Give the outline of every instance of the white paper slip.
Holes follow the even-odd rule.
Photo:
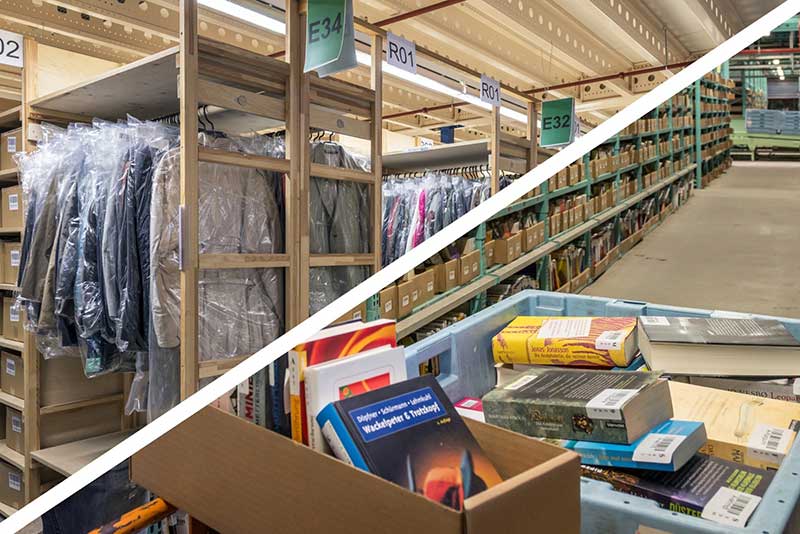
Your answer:
[[[588,401],[586,405],[587,414],[591,419],[614,420],[622,420],[622,414],[621,409],[628,400],[637,394],[638,390],[634,389],[613,389],[609,388],[604,390]]]
[[[517,390],[523,387],[537,378],[537,375],[525,375],[508,384],[504,386],[504,389],[509,390]]]
[[[563,338],[586,337],[590,334],[592,318],[576,318],[574,319],[549,319],[544,321],[537,334],[538,339],[555,338]]]
[[[761,501],[761,497],[725,487],[720,487],[704,508],[701,515],[702,518],[726,525],[741,527],[745,526],[747,521]]]
[[[663,316],[640,316],[639,319],[643,325],[654,326],[669,326],[670,324],[667,318]]]
[[[664,464],[670,464],[674,453],[687,436],[680,435],[652,433],[647,435],[635,449],[632,458],[635,462],[646,462]]]
[[[598,350],[619,350],[622,348],[622,344],[625,338],[625,331],[606,331],[599,335],[595,342],[595,348]]]
[[[745,454],[747,459],[755,459],[770,463],[780,463],[788,451],[795,437],[795,432],[789,429],[785,429],[762,424],[758,424],[751,434]]]

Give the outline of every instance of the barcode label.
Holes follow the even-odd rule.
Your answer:
[[[622,413],[621,409],[628,400],[637,394],[638,390],[632,389],[614,389],[610,388],[604,390],[587,402],[586,407],[587,415],[591,418],[605,420],[622,420]]]
[[[644,437],[636,447],[633,453],[632,459],[637,462],[645,462],[663,464],[670,464],[674,453],[687,436],[680,435],[652,433]]]
[[[523,387],[537,378],[537,375],[531,375],[525,375],[510,383],[504,386],[504,389],[509,390],[517,390]]]
[[[8,477],[8,487],[15,491],[21,491],[21,476],[19,473],[9,472]]]
[[[455,276],[456,274],[455,270],[452,270],[448,271],[448,279],[451,281],[455,280]]]
[[[770,464],[780,464],[791,445],[795,437],[795,432],[791,430],[762,424],[758,424],[752,433],[748,441],[746,453],[746,458],[761,461]]]
[[[6,361],[6,373],[11,376],[15,376],[16,374],[16,367],[15,362],[13,359],[9,358]]]
[[[17,211],[19,207],[18,196],[18,194],[10,194],[8,198],[8,206],[10,211]]]
[[[747,521],[758,505],[761,501],[761,497],[749,494],[726,487],[720,487],[704,508],[701,515],[702,518],[726,525],[744,527]]]
[[[409,295],[404,295],[402,298],[402,299],[401,303],[403,307],[407,307],[409,305],[410,299]]]
[[[384,303],[384,311],[387,313],[392,311],[393,307],[393,301],[391,300],[389,300]]]
[[[662,316],[640,316],[639,319],[643,325],[654,326],[668,326],[670,325],[669,321],[666,317]]]
[[[16,249],[17,250],[11,250],[10,255],[10,262],[12,267],[19,267],[20,263],[20,250]]]
[[[14,153],[17,151],[16,146],[16,137],[11,137],[11,136],[6,139],[8,139],[7,150],[8,153]]]
[[[19,314],[20,314],[19,309],[19,305],[17,304],[13,304],[15,305],[10,306],[10,312],[9,314],[11,323],[12,322],[19,322],[20,319]]]
[[[574,318],[572,319],[549,319],[544,321],[537,334],[538,339],[557,338],[564,338],[587,337],[590,333],[592,318]]]
[[[626,331],[605,331],[598,336],[595,342],[595,348],[598,350],[618,350],[622,349],[623,342],[626,336]]]
[[[22,421],[21,417],[16,415],[12,415],[11,420],[11,427],[13,432],[17,433],[21,433],[22,431]]]

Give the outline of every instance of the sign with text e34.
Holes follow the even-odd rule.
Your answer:
[[[309,0],[307,14],[305,72],[312,71],[336,61],[341,56],[344,42],[347,0]]]
[[[548,101],[542,102],[541,122],[541,128],[540,147],[554,147],[566,145],[573,142],[575,131],[574,127],[576,118],[575,115],[575,106],[573,98],[566,98],[557,100]]]
[[[23,36],[19,34],[6,31],[0,29],[0,64],[23,68]]]
[[[415,43],[387,31],[387,61],[389,65],[394,66],[413,74],[417,74],[416,51]]]
[[[480,86],[480,99],[485,103],[499,107],[501,98],[500,95],[500,85],[498,81],[486,75],[481,75]]]

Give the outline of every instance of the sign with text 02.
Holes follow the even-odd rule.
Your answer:
[[[0,29],[0,64],[23,68],[23,36],[19,34],[6,31]]]
[[[319,76],[323,77],[353,67],[357,64],[355,54],[352,0],[308,0],[306,38],[305,72],[316,70]]]
[[[566,145],[574,141],[576,119],[575,114],[575,106],[573,98],[566,98],[557,100],[548,101],[542,102],[541,122],[541,128],[540,147],[553,147]]]
[[[394,66],[413,74],[417,74],[416,51],[415,43],[387,31],[387,61],[389,65]]]

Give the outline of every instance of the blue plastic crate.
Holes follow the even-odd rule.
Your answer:
[[[592,316],[627,316],[650,315],[672,316],[773,318],[781,321],[795,336],[800,337],[800,320],[718,311],[650,304],[642,302],[529,290],[502,301],[407,348],[407,372],[409,377],[419,376],[419,364],[439,355],[440,363],[440,382],[451,399],[457,401],[467,396],[481,397],[494,387],[496,380],[490,340],[517,315]],[[606,483],[582,478],[582,532],[589,534],[635,534],[641,525],[672,533],[697,533],[720,534],[728,533],[777,534],[791,529],[790,519],[800,498],[800,440],[796,440],[755,513],[751,516],[747,528],[734,528],[660,508],[655,502],[615,491]]]

